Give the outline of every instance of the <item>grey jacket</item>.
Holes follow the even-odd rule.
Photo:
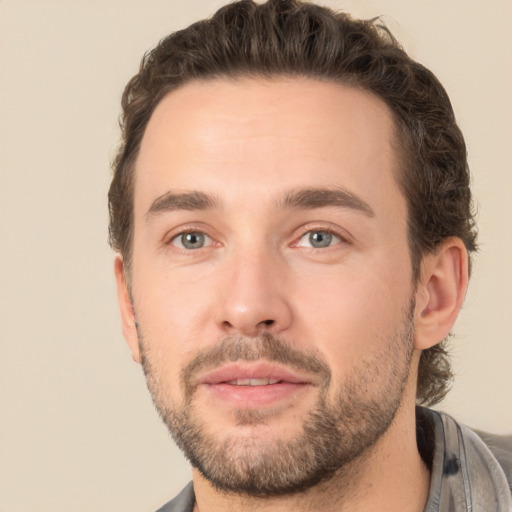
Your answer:
[[[421,454],[431,471],[431,476],[429,496],[424,512],[512,512],[512,436],[495,436],[483,433],[476,434],[473,430],[459,424],[447,414],[419,407],[417,411],[418,425],[418,443]],[[190,482],[178,496],[156,512],[192,512],[195,500],[193,486]]]

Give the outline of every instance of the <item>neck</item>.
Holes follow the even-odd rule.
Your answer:
[[[196,498],[195,512],[208,512],[244,510],[258,512],[276,512],[293,510],[299,512],[321,511],[326,512],[358,512],[378,510],[382,512],[400,511],[421,512],[427,500],[429,481],[429,473],[419,454],[416,439],[416,428],[414,406],[414,397],[404,396],[403,402],[387,432],[378,440],[376,444],[355,460],[341,469],[329,480],[321,483],[303,492],[279,497],[262,497],[243,496],[221,492],[216,489],[195,470],[193,479]]]

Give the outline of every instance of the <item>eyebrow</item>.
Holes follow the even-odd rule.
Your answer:
[[[341,188],[312,188],[294,190],[287,192],[282,199],[278,200],[278,206],[295,209],[314,209],[328,207],[341,207],[358,211],[369,217],[374,217],[375,213],[370,205],[353,193]],[[170,191],[158,197],[154,200],[146,213],[146,218],[150,218],[162,213],[181,210],[198,211],[211,210],[219,206],[219,201],[214,197],[201,192],[195,191],[180,193]]]
[[[218,201],[213,197],[204,193],[195,191],[183,193],[168,192],[156,198],[152,203],[145,215],[147,219],[161,213],[180,210],[210,210],[216,208],[218,205]]]
[[[342,207],[358,211],[369,217],[374,217],[375,213],[369,204],[353,193],[342,188],[314,188],[310,189],[301,189],[288,192],[279,203],[285,207],[297,209],[312,209],[328,207]]]

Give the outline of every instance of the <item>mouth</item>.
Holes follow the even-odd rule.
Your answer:
[[[198,378],[198,388],[206,391],[211,399],[239,409],[256,409],[277,404],[278,402],[294,400],[302,392],[312,385],[311,380],[306,376],[278,365],[264,362],[248,363],[239,362],[226,365],[206,373]]]
[[[263,386],[276,384],[283,381],[277,379],[259,378],[245,378],[240,379],[236,379],[226,382],[226,384],[237,386]]]

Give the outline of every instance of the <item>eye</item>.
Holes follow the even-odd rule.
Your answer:
[[[296,246],[302,247],[325,248],[339,243],[343,240],[338,236],[331,232],[323,230],[314,230],[306,233],[301,237]]]
[[[171,241],[171,245],[178,248],[190,250],[200,249],[204,247],[212,245],[212,240],[209,236],[204,233],[200,232],[184,232],[174,237]]]

